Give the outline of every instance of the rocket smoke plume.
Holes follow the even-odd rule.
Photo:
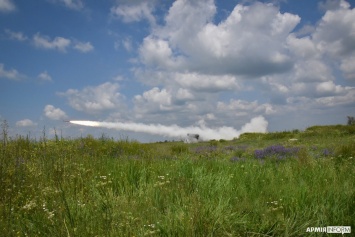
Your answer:
[[[199,126],[179,127],[181,126],[173,125],[167,126],[159,124],[148,124],[128,122],[110,122],[88,121],[72,120],[68,122],[79,125],[95,127],[104,127],[104,128],[121,130],[137,132],[142,132],[157,135],[161,135],[166,137],[179,138],[186,137],[187,133],[194,134],[199,134],[202,140],[210,140],[214,139],[218,140],[221,139],[230,140],[234,138],[238,138],[240,134],[247,132],[266,132],[267,130],[268,123],[263,116],[259,116],[251,119],[251,121],[243,126],[240,130],[236,130],[235,128],[231,127],[224,126],[216,128],[209,128],[203,125]]]

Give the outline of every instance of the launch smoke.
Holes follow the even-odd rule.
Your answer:
[[[140,132],[174,138],[180,138],[185,137],[189,133],[195,134],[199,134],[202,140],[210,140],[214,139],[218,140],[221,139],[230,140],[234,138],[238,138],[242,133],[249,132],[260,132],[265,133],[267,130],[268,123],[263,116],[257,116],[259,117],[252,118],[250,122],[246,124],[239,130],[232,127],[224,126],[216,128],[209,128],[205,126],[195,126],[181,127],[177,125],[172,125],[168,126],[159,124],[148,124],[128,122],[110,122],[88,121],[73,120],[69,121],[70,123],[84,126],[97,127],[120,130],[136,132]]]

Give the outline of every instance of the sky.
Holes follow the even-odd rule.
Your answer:
[[[40,138],[44,131],[49,138],[56,134],[73,138],[89,135],[129,139],[148,142],[176,139],[187,131],[199,132],[206,131],[206,138],[230,138],[244,132],[271,132],[297,129],[302,130],[313,125],[346,124],[348,116],[355,116],[355,1],[335,0],[310,1],[306,0],[275,0],[265,1],[243,0],[100,0],[38,0],[34,1],[0,0],[0,120],[7,120],[9,127],[9,135],[29,135],[33,138]],[[86,120],[102,122],[97,126],[83,126],[67,123],[62,120]]]

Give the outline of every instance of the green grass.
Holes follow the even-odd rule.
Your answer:
[[[303,132],[296,131],[264,134],[245,134],[233,141],[218,141],[190,144],[178,142],[143,144],[129,140],[115,141],[103,137],[98,139],[91,137],[70,140],[60,139],[35,141],[21,137],[0,142],[0,232],[2,236],[322,236],[305,232],[308,227],[349,226],[355,227],[355,135],[351,126],[314,126]],[[279,159],[275,156],[261,160],[255,159],[254,150],[280,144],[286,148],[299,147],[299,152],[288,159]],[[291,137],[299,140],[290,141]]]

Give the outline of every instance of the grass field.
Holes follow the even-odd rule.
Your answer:
[[[240,138],[232,141],[213,141],[190,144],[175,142],[144,144],[126,140],[115,141],[104,137],[98,138],[88,137],[68,140],[57,137],[51,141],[44,136],[38,141],[25,137],[7,138],[5,128],[0,146],[0,236],[325,236],[325,233],[306,233],[307,227],[352,226],[352,233],[355,227],[355,126],[312,126],[304,131],[292,131],[262,134],[242,134]]]

